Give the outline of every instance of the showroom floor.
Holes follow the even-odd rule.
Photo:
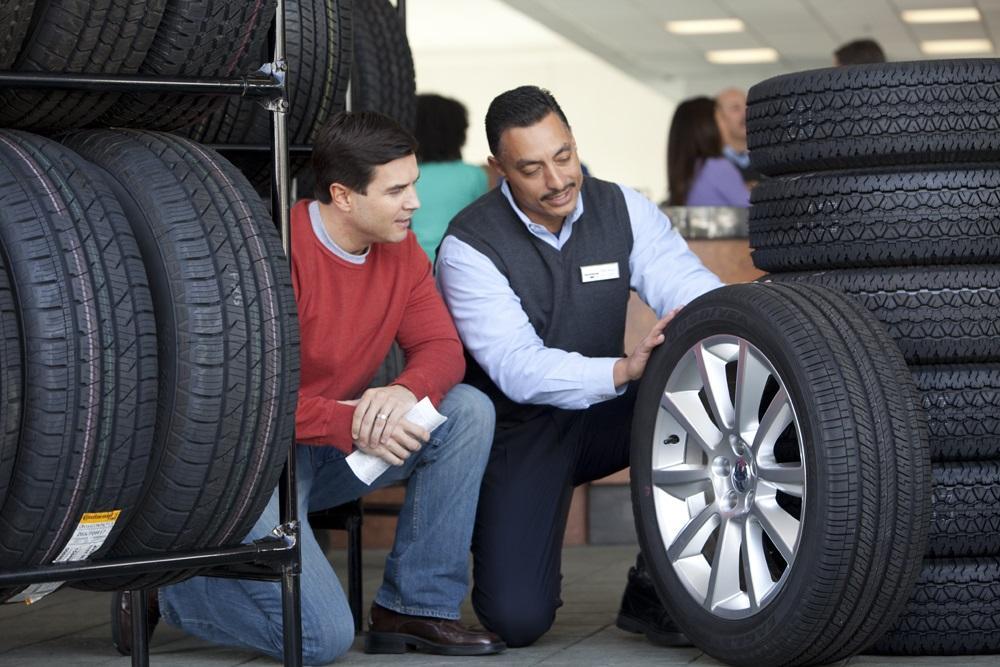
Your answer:
[[[480,659],[438,657],[410,654],[403,656],[365,656],[360,639],[339,664],[380,665],[503,664],[530,665],[719,665],[696,649],[664,649],[653,646],[640,637],[617,630],[612,624],[628,567],[634,559],[635,547],[571,547],[564,550],[564,604],[553,630],[534,646]],[[0,667],[26,667],[128,665],[131,660],[118,656],[110,645],[108,611],[109,595],[66,589],[57,592],[33,606],[8,605],[0,607]],[[161,625],[152,639],[151,666],[224,667],[239,665],[272,665],[276,662],[244,651],[218,648],[188,637],[176,629]],[[997,656],[941,658],[889,658],[877,656],[860,656],[843,663],[856,667],[875,665],[984,665],[997,663]],[[369,600],[378,583],[385,551],[371,550],[365,552],[365,592]],[[344,570],[342,551],[331,555],[339,572]],[[471,620],[472,612],[466,604],[463,614]]]

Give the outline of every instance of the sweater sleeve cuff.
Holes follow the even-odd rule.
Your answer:
[[[409,390],[415,397],[418,402],[425,397],[429,397],[431,401],[435,406],[439,404],[444,395],[437,390],[419,374],[414,372],[408,372],[404,371],[400,376],[390,383],[390,385],[399,385]]]
[[[343,452],[348,453],[352,452],[354,448],[353,439],[351,431],[355,407],[336,402],[328,417],[328,431],[332,436],[331,443],[334,447]]]

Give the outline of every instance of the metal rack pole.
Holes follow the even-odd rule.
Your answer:
[[[281,584],[283,619],[283,644],[285,666],[298,667],[302,665],[301,616],[301,550],[299,537],[300,525],[297,513],[296,444],[293,435],[285,468],[279,483],[279,512],[281,528],[293,541],[294,557],[281,565]],[[289,157],[287,131],[288,100],[282,85],[282,96],[271,109],[273,163],[271,197],[272,216],[279,224],[283,247],[287,258],[291,259],[290,194]],[[275,20],[273,66],[274,72],[283,82],[287,72],[285,30],[285,0],[278,0]]]

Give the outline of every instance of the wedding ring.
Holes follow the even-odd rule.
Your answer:
[[[388,416],[387,414],[383,414],[381,413],[376,415],[376,418],[379,419],[383,420],[387,420]]]

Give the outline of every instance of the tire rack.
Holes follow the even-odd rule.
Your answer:
[[[301,561],[294,448],[294,438],[279,484],[279,524],[273,531],[273,536],[234,547],[95,561],[77,561],[0,571],[0,587],[56,581],[73,581],[115,576],[205,568],[204,576],[281,582],[283,618],[284,664],[289,667],[300,667],[302,662],[300,585]],[[273,219],[279,222],[282,243],[286,256],[290,256],[291,236],[289,217],[290,200],[287,125],[288,106],[284,73],[287,69],[285,38],[285,0],[277,0],[274,34],[273,62],[265,64],[259,72],[240,78],[227,79],[138,76],[111,76],[76,74],[0,72],[0,87],[84,90],[94,92],[166,92],[196,94],[244,95],[258,99],[272,114],[272,144],[260,148],[271,152],[273,161],[271,203]],[[147,634],[147,589],[132,590],[132,666],[147,667],[150,661]]]

